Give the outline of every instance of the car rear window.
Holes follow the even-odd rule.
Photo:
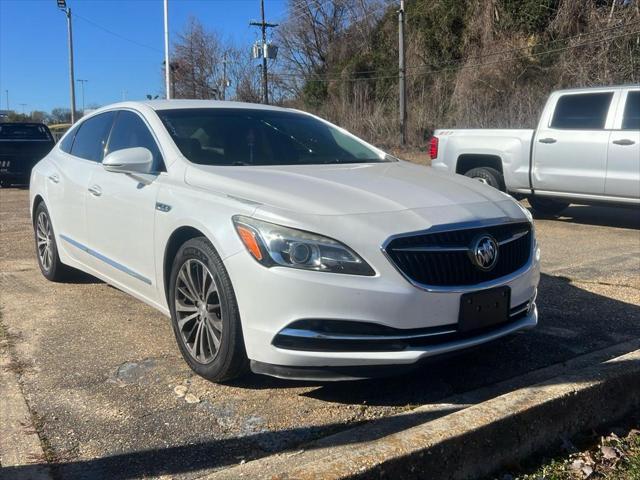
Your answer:
[[[602,93],[576,94],[570,94],[562,96],[557,102],[551,126],[552,128],[565,129],[583,129],[587,130],[600,129],[604,129],[609,108],[614,92],[604,92]]]
[[[309,115],[300,113],[269,110],[230,108],[200,108],[191,109],[162,110],[157,112],[174,141],[184,156],[193,163],[207,165],[291,165],[337,163],[362,163],[390,161],[390,159],[342,130]]]
[[[640,91],[633,91],[628,93],[623,116],[622,129],[629,130],[640,130]]]
[[[22,125],[18,124],[0,124],[0,140],[40,140],[51,141],[52,138],[47,127],[43,125],[36,125],[26,124]]]

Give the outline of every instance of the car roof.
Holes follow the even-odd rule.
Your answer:
[[[95,112],[109,110],[116,108],[137,108],[145,106],[157,111],[162,110],[175,109],[226,108],[280,111],[293,111],[295,110],[275,106],[260,104],[241,102],[214,100],[171,99],[170,100],[129,101],[106,105]]]

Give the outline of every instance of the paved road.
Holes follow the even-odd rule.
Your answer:
[[[90,277],[66,284],[48,283],[39,273],[35,258],[25,190],[0,189],[0,348],[10,352],[49,461],[58,463],[57,471],[62,477],[123,478],[141,477],[196,478],[206,472],[286,449],[294,449],[312,440],[365,421],[373,421],[423,405],[433,405],[433,415],[440,415],[490,395],[499,394],[533,377],[529,373],[640,337],[640,215],[638,211],[597,207],[570,207],[562,219],[535,222],[543,252],[543,276],[539,295],[540,325],[534,332],[523,333],[445,361],[433,362],[410,376],[380,380],[323,385],[288,382],[253,375],[232,384],[216,385],[192,375],[179,356],[168,320],[150,308],[115,289]],[[189,396],[178,395],[175,387],[186,387]]]

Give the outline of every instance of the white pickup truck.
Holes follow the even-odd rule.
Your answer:
[[[640,205],[640,85],[554,91],[549,97],[536,130],[516,129],[468,129],[436,130],[430,144],[430,152],[433,168],[472,177],[519,197],[527,197],[533,209],[539,214],[552,215],[558,214],[571,203],[583,204],[604,203],[623,205]]]

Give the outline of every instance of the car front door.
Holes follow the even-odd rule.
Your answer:
[[[156,211],[156,202],[161,174],[164,170],[164,164],[157,142],[143,118],[136,112],[129,110],[119,110],[106,149],[106,154],[126,148],[143,147],[150,150],[154,158],[154,173],[138,175],[110,172],[101,167],[95,170],[90,181],[90,193],[87,198],[87,224],[90,248],[98,254],[94,256],[94,264],[116,284],[153,301],[157,299],[158,291],[155,284],[154,243],[154,222]]]
[[[629,90],[622,96],[619,110],[623,114],[615,121],[619,123],[611,133],[608,149],[607,171],[605,185],[605,194],[611,196],[637,199],[640,198],[640,89],[638,90]]]
[[[543,115],[534,140],[532,178],[533,186],[535,190],[573,194],[604,195],[608,144],[615,111],[614,97],[618,94],[611,91],[588,93],[564,93],[556,99],[555,108]]]
[[[84,264],[90,263],[86,246],[88,242],[86,223],[86,197],[90,179],[95,170],[99,169],[107,139],[115,116],[113,112],[106,112],[89,118],[76,127],[62,140],[59,151],[52,158],[57,169],[49,174],[47,194],[54,228],[58,237],[59,243],[66,253],[74,259]]]

